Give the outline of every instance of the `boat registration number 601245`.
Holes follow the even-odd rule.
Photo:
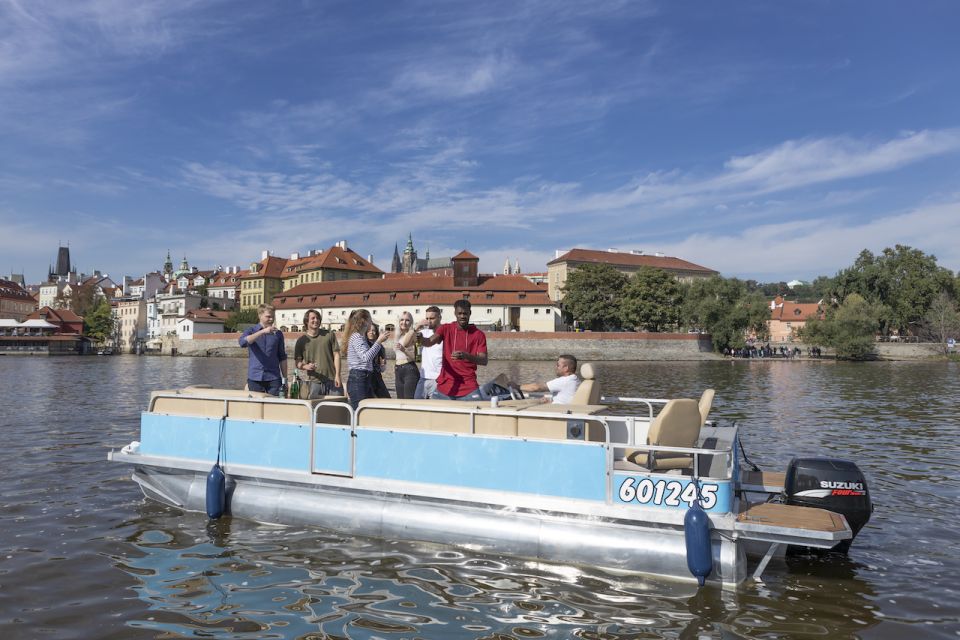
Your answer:
[[[691,507],[696,498],[696,490],[693,482],[682,482],[674,480],[653,480],[649,478],[638,479],[630,477],[625,479],[619,487],[619,498],[624,502],[631,502],[635,501],[641,504],[651,504],[659,506],[679,507],[682,501]],[[718,485],[709,483],[702,483],[699,491],[703,508],[708,510],[717,504]]]

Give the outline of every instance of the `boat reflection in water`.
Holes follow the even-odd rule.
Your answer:
[[[771,636],[853,638],[878,622],[870,604],[874,595],[856,575],[859,568],[855,563],[789,559],[788,568],[763,584],[731,590],[633,575],[619,575],[567,565],[474,554],[437,545],[338,537],[309,530],[261,525],[228,517],[209,524],[203,517],[186,514],[175,530],[155,528],[170,524],[170,510],[146,502],[140,507],[139,530],[128,539],[129,552],[115,563],[137,581],[136,592],[149,608],[147,617],[128,621],[131,626],[176,636],[323,638],[419,637],[423,638],[476,637],[516,638],[557,637],[625,638],[648,634],[682,638]]]

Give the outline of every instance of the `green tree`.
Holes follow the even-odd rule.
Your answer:
[[[831,292],[833,298],[845,301],[852,292],[870,302],[884,305],[880,329],[884,334],[896,329],[901,332],[915,331],[935,297],[942,291],[954,296],[956,284],[951,271],[938,266],[934,256],[904,245],[895,245],[894,249],[885,248],[881,254],[876,256],[868,250],[861,251],[853,266],[838,273]]]
[[[619,299],[628,279],[613,267],[605,264],[585,264],[570,272],[563,290],[565,294],[563,301],[564,310],[576,321],[592,330],[604,330],[618,327],[620,315]]]
[[[110,303],[105,299],[101,298],[95,307],[84,315],[84,334],[96,343],[103,343],[112,339],[114,335],[116,321],[112,314]]]
[[[679,324],[682,309],[683,297],[680,285],[676,279],[664,270],[648,267],[642,267],[630,277],[624,288],[620,303],[620,316],[625,326],[653,332],[660,332],[676,329]]]
[[[951,338],[960,338],[960,314],[953,299],[944,291],[934,299],[923,320],[921,334],[924,339],[937,343],[942,353],[948,353],[947,340]]]
[[[749,293],[746,283],[738,279],[715,276],[708,279],[697,280],[685,287],[682,319],[688,326],[700,328],[711,334],[715,351],[721,351],[727,348],[736,348],[745,346],[747,334],[752,332],[763,340],[768,334],[769,310],[766,297],[759,289]]]
[[[883,305],[869,301],[857,293],[850,293],[841,305],[828,308],[823,319],[816,318],[808,320],[800,333],[805,343],[822,344],[835,349],[838,358],[857,360],[867,359],[874,353],[875,337],[881,325],[881,318],[889,312]]]
[[[238,325],[249,325],[256,324],[259,320],[256,308],[248,308],[250,309],[237,310],[233,311],[224,321],[224,332],[238,332]]]

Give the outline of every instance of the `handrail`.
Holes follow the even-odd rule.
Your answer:
[[[501,408],[479,408],[472,406],[462,408],[447,406],[403,406],[399,404],[395,406],[387,405],[370,405],[357,407],[356,418],[358,423],[360,413],[365,409],[382,409],[408,411],[421,411],[428,410],[434,413],[469,414],[471,421],[471,435],[475,435],[475,415],[492,416],[538,418],[545,418],[557,420],[580,420],[600,422],[604,426],[605,438],[603,444],[608,445],[615,444],[610,441],[610,431],[606,419],[617,416],[608,416],[585,414],[526,411],[521,412],[516,410],[511,411],[509,407]]]
[[[601,396],[601,402],[605,403],[642,404],[646,404],[649,412],[649,418],[652,420],[654,416],[653,404],[662,404],[664,405],[669,402],[669,399],[639,398],[635,397],[615,396]]]
[[[310,406],[310,400],[291,399],[281,398],[270,396],[266,397],[248,396],[230,396],[196,393],[180,393],[179,391],[172,392],[152,392],[148,412],[152,412],[156,399],[162,398],[183,399],[211,400],[229,402],[249,402],[253,401],[270,404],[293,404],[307,406],[309,412]]]

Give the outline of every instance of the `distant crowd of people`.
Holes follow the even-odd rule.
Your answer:
[[[724,348],[723,355],[736,358],[798,358],[803,355],[803,351],[798,347],[789,347],[785,346],[773,347],[768,343],[765,345],[757,346],[753,345],[741,348]],[[807,358],[820,358],[822,355],[821,347],[807,347]]]
[[[366,398],[391,397],[381,374],[386,370],[385,343],[392,340],[396,359],[394,368],[396,398],[422,399],[486,400],[503,389],[494,382],[480,386],[477,379],[477,367],[488,363],[486,335],[470,322],[471,306],[468,300],[459,300],[454,303],[455,322],[441,324],[441,310],[435,306],[428,307],[423,319],[416,322],[410,312],[402,312],[398,318],[399,332],[389,323],[382,330],[373,322],[368,309],[357,309],[351,312],[341,339],[337,332],[321,328],[321,311],[312,308],[304,314],[304,333],[294,346],[294,362],[301,400],[346,394],[354,409]],[[247,388],[277,396],[285,394],[288,364],[283,334],[275,325],[274,307],[261,304],[258,309],[258,323],[241,333],[239,345],[249,350]],[[516,386],[520,391],[548,391],[547,401],[570,403],[579,384],[576,357],[564,354],[558,358],[556,368],[557,378],[545,383],[530,383]],[[345,359],[348,371],[345,384],[341,365]]]

